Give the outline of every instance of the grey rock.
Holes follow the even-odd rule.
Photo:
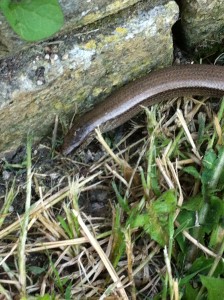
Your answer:
[[[61,36],[53,42],[42,42],[18,53],[11,58],[3,60],[0,65],[1,80],[0,85],[1,96],[0,101],[0,149],[2,153],[13,150],[25,140],[28,132],[32,133],[36,142],[52,130],[55,117],[57,114],[62,124],[72,117],[75,111],[81,112],[90,108],[95,102],[100,101],[115,89],[131,80],[148,72],[158,67],[171,64],[173,59],[173,45],[171,28],[178,17],[178,6],[174,1],[160,0],[155,7],[155,1],[146,1],[140,2],[120,12]]]

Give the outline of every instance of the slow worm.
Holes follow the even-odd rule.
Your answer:
[[[156,103],[176,97],[180,96],[197,95],[217,97],[224,96],[224,66],[204,65],[182,65],[170,67],[155,71],[144,77],[130,83],[113,93],[102,102],[96,105],[93,109],[77,119],[74,124],[65,137],[61,150],[64,155],[68,154],[74,149],[78,147],[87,139],[89,135],[93,133],[95,128],[99,126],[103,133],[115,128],[124,123],[142,110],[141,106],[150,106]]]

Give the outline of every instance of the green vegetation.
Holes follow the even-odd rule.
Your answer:
[[[19,293],[22,299],[67,299],[82,298],[95,299],[117,295],[123,299],[210,299],[223,299],[224,267],[222,258],[224,249],[224,231],[223,227],[224,211],[224,143],[223,139],[224,119],[224,99],[215,115],[203,102],[189,100],[185,105],[185,114],[170,105],[166,109],[162,106],[145,111],[148,118],[148,140],[141,133],[141,125],[134,126],[126,137],[112,148],[108,146],[98,130],[97,137],[105,149],[105,155],[89,166],[78,156],[71,158],[65,158],[58,155],[52,158],[51,149],[44,148],[46,152],[42,154],[43,146],[37,149],[31,158],[30,141],[27,147],[27,158],[21,157],[21,164],[17,161],[3,162],[2,170],[13,175],[8,182],[4,197],[5,202],[1,210],[0,228],[1,266],[5,281],[0,282],[0,293],[10,300]],[[99,205],[98,200],[106,189],[107,195],[103,200],[105,207],[97,218],[93,212],[91,216],[78,206],[81,200],[86,205],[91,194],[97,193],[95,204]],[[18,207],[18,203],[22,206],[24,214],[11,213],[9,209],[13,204]],[[113,138],[109,144],[113,145]]]
[[[0,9],[15,32],[23,39],[29,41],[36,41],[44,39],[54,34],[60,29],[63,24],[63,14],[57,0],[24,0],[20,1],[6,0],[0,0]]]

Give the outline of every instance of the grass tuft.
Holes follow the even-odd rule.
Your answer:
[[[73,155],[69,158],[63,157],[55,151],[57,119],[50,148],[45,145],[40,145],[31,152],[31,139],[27,140],[27,148],[24,154],[7,161],[2,161],[1,191],[0,238],[0,293],[6,299],[13,299],[20,294],[20,299],[156,299],[217,299],[221,294],[224,273],[223,269],[224,233],[223,228],[224,206],[224,147],[223,140],[224,118],[224,99],[216,112],[211,112],[211,107],[202,100],[187,98],[184,102],[173,100],[171,105],[161,105],[149,109],[145,108],[146,127],[137,120],[129,126],[127,135],[122,135],[117,129],[113,135],[109,134],[105,140],[98,129],[96,133],[100,146],[91,145],[79,155]]]

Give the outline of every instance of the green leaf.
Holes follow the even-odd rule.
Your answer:
[[[182,205],[182,210],[183,208],[189,211],[194,211],[194,212],[198,211],[202,208],[203,204],[203,198],[201,194],[199,194],[195,196],[190,198]]]
[[[167,222],[165,221],[169,219],[167,218],[169,214],[175,211],[176,207],[176,200],[177,200],[175,191],[173,190],[169,190],[165,192],[155,201],[151,203],[154,211],[160,216],[161,222],[163,218],[166,224]]]
[[[215,167],[214,168],[211,180],[209,183],[209,187],[214,189],[216,188],[223,189],[224,187],[224,148],[223,146],[221,147],[217,147],[218,149],[218,157],[215,163]]]
[[[224,208],[223,202],[222,200],[215,196],[211,196],[209,204],[207,204],[208,208],[208,213],[206,213],[204,219],[203,217],[203,221],[200,221],[200,217],[199,215],[199,220],[200,224],[204,226],[205,231],[207,234],[211,232],[216,226],[220,222],[220,218],[223,217],[223,206]]]
[[[0,3],[0,10],[4,11],[2,10],[7,9],[10,4],[10,0],[1,0]]]
[[[209,149],[206,153],[204,157],[202,162],[204,169],[202,173],[201,179],[203,186],[203,194],[207,194],[205,188],[206,187],[207,187],[210,182],[212,178],[215,166],[216,158],[217,158],[215,153],[213,149]]]
[[[186,230],[189,226],[190,221],[191,223],[191,219],[186,219],[183,223],[179,223],[181,224],[175,231],[174,238],[175,238],[177,243],[178,243],[181,250],[180,255],[180,261],[183,261],[185,257],[184,253],[185,254],[186,254],[188,250],[189,245],[188,244],[186,240],[186,239],[183,234],[181,234],[183,230]]]
[[[35,299],[40,300],[52,300],[53,298],[51,295],[47,294],[43,295],[45,296],[39,296]]]
[[[149,206],[147,209],[148,213],[136,216],[135,220],[131,224],[132,227],[143,227],[144,229],[151,237],[153,239],[163,246],[169,243],[169,238],[173,236],[173,227],[170,225],[173,224],[173,217],[175,212],[177,199],[176,195],[174,190],[169,190],[161,195],[157,200],[149,204]]]
[[[148,214],[140,214],[142,215],[137,215],[134,220],[133,220],[131,224],[132,228],[136,228],[145,226],[149,220]]]
[[[36,275],[43,274],[41,273],[46,272],[46,270],[47,269],[36,266],[29,266],[29,270],[32,274]]]
[[[200,276],[201,280],[204,287],[206,287],[207,291],[208,291],[208,295],[207,299],[209,300],[220,299],[224,299],[224,279],[219,278],[209,277],[201,275]]]
[[[205,270],[210,268],[212,265],[214,261],[214,259],[212,258],[207,258],[203,256],[202,256],[198,258],[193,262],[192,266],[188,269],[188,273],[190,274],[193,273],[197,272],[195,273],[200,273]]]
[[[60,29],[63,24],[63,14],[57,0],[21,0],[23,1],[16,2],[2,1],[0,4],[0,8],[5,16],[7,20],[15,32],[22,38],[28,41],[35,41],[43,39],[48,37],[52,35]]]
[[[122,197],[118,190],[118,189],[115,182],[112,182],[112,186],[116,194],[116,196],[121,208],[126,212],[128,212],[126,213],[130,212],[130,209],[126,198]]]
[[[115,219],[112,230],[113,240],[111,260],[113,264],[114,267],[116,267],[119,261],[125,250],[125,241],[124,234],[122,231],[123,228],[121,224],[121,211],[119,206],[117,204],[116,208]]]
[[[65,294],[65,300],[69,300],[72,299],[72,295],[71,291],[72,287],[72,282],[70,282],[66,289]]]
[[[209,248],[213,249],[216,248],[218,247],[216,246],[220,246],[223,241],[224,235],[224,228],[222,226],[218,225],[217,225],[215,226],[214,226],[212,231],[209,243]]]
[[[60,223],[60,224],[71,240],[73,237],[74,237],[72,232],[65,220],[59,215],[57,217]]]
[[[204,167],[209,170],[212,170],[214,168],[214,164],[216,159],[216,155],[213,149],[209,149],[206,153],[204,157],[202,162]]]
[[[186,282],[185,291],[184,298],[185,300],[189,300],[196,299],[196,298],[198,291],[197,289],[193,288],[189,282],[187,284]]]
[[[195,167],[191,166],[183,168],[183,172],[184,171],[189,174],[193,176],[195,179],[200,179],[201,177],[200,173],[199,173]]]
[[[189,269],[187,273],[188,273],[185,277],[181,278],[179,282],[179,286],[181,287],[188,283],[197,275],[203,272],[207,272],[207,271],[212,265],[213,261],[212,259],[206,260],[206,258],[202,257],[200,257],[196,259],[196,260],[193,264],[191,268]]]

